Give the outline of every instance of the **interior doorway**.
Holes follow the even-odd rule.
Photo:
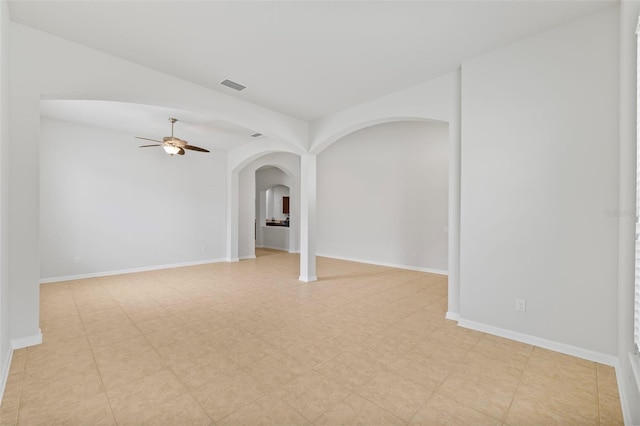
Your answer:
[[[291,199],[292,195],[290,177],[279,168],[272,166],[265,166],[256,170],[255,177],[256,196],[255,203],[255,247],[283,251],[291,251]]]

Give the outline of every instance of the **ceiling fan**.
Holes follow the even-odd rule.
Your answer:
[[[176,154],[181,155],[185,155],[185,149],[202,152],[209,152],[208,150],[196,146],[190,145],[186,141],[173,136],[173,131],[174,123],[178,121],[176,118],[169,118],[171,125],[171,136],[164,137],[162,141],[143,137],[136,137],[134,138],[157,142],[157,144],[139,146],[140,148],[147,147],[162,147],[165,151],[165,152],[171,156]]]

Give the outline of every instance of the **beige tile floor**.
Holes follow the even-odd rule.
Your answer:
[[[41,326],[45,343],[15,352],[0,413],[0,424],[157,425],[217,424],[224,425],[403,425],[472,425],[623,424],[613,368],[462,328],[445,319],[447,285],[443,276],[327,259],[318,258],[319,282],[306,284],[298,281],[298,257],[284,252],[258,250],[258,259],[49,284],[41,286]]]

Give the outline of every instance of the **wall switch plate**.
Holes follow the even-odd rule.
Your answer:
[[[516,311],[521,312],[525,312],[526,310],[526,303],[524,299],[516,299]]]

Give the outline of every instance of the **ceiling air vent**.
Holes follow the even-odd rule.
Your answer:
[[[251,137],[256,138],[262,136],[262,134],[260,133],[255,133],[251,135]]]
[[[244,90],[247,87],[245,86],[230,80],[226,79],[225,80],[220,83],[220,84],[235,90],[240,91]]]

